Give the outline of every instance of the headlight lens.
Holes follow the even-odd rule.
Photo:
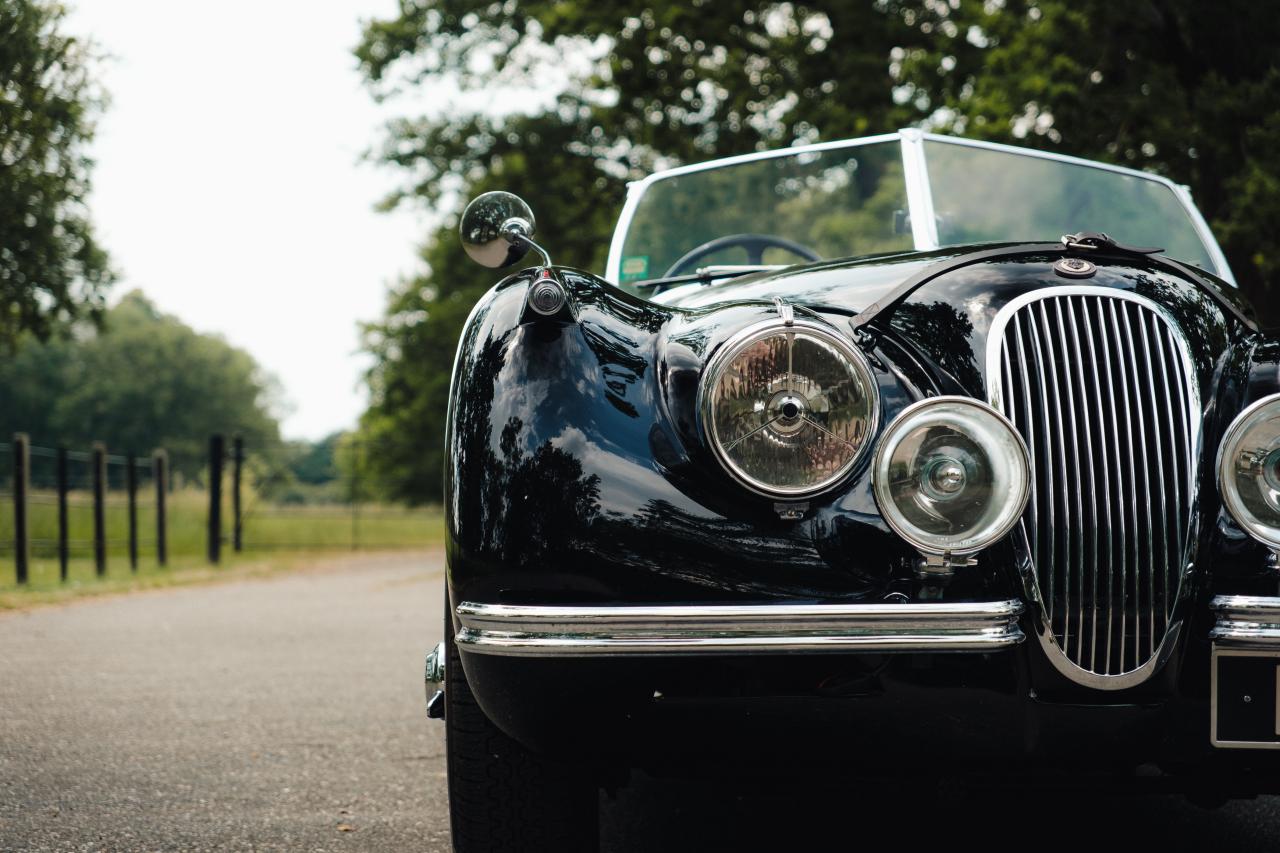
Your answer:
[[[1233,421],[1224,438],[1218,461],[1220,489],[1228,512],[1241,528],[1270,547],[1280,549],[1280,395],[1274,395],[1258,401],[1247,408]]]
[[[722,465],[743,484],[760,493],[777,497],[799,497],[815,493],[836,483],[851,470],[865,448],[876,425],[878,398],[873,376],[862,355],[837,333],[816,322],[796,319],[793,324],[771,323],[746,330],[726,343],[709,364],[703,380],[700,406],[707,438]]]
[[[938,397],[925,400],[906,408],[889,426],[880,440],[874,465],[875,491],[880,510],[891,527],[925,554],[973,554],[1003,537],[1023,514],[1030,492],[1030,462],[1025,444],[1009,421],[987,405],[966,397]]]

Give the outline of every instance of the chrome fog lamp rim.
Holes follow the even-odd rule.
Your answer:
[[[1280,528],[1261,529],[1245,505],[1237,485],[1229,475],[1228,466],[1240,449],[1239,443],[1249,430],[1260,422],[1258,415],[1268,409],[1273,409],[1276,417],[1280,417],[1280,393],[1261,398],[1248,406],[1236,416],[1226,430],[1219,448],[1216,463],[1218,484],[1224,507],[1233,520],[1245,533],[1273,550],[1280,551]]]
[[[779,319],[766,320],[746,327],[728,338],[707,363],[700,381],[697,404],[700,431],[722,468],[743,486],[759,495],[776,499],[802,499],[826,492],[842,483],[866,455],[880,423],[880,407],[879,388],[866,356],[845,336],[821,321],[805,318],[794,318],[789,322]],[[780,486],[761,481],[741,469],[728,455],[718,434],[712,409],[713,391],[719,384],[725,370],[743,350],[768,337],[789,332],[805,334],[826,342],[839,352],[851,365],[865,385],[870,405],[867,437],[841,468],[817,484],[801,487]]]
[[[1021,520],[1030,497],[1032,486],[1031,457],[1025,441],[1012,422],[992,406],[974,398],[957,395],[943,395],[923,399],[904,408],[882,432],[878,440],[872,468],[874,493],[883,518],[892,530],[927,557],[951,557],[964,558],[974,555],[1005,537]],[[999,524],[983,531],[981,537],[958,537],[953,545],[939,544],[940,535],[927,538],[902,515],[889,492],[888,465],[893,452],[908,434],[920,413],[942,405],[958,405],[970,407],[993,419],[1013,440],[1019,451],[1020,476],[1014,478],[1019,488],[1008,497],[1008,507],[1013,508]]]

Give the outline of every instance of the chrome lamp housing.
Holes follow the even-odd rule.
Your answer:
[[[879,421],[879,392],[866,359],[849,340],[822,322],[788,317],[751,326],[729,339],[709,362],[700,386],[699,409],[704,435],[718,461],[730,475],[749,490],[774,499],[800,499],[823,492],[844,480],[863,456]]]
[[[1030,457],[1025,442],[1010,422],[992,407],[965,396],[939,396],[920,401],[904,409],[881,436],[873,466],[875,496],[884,519],[896,532],[926,556],[926,563],[945,571],[1003,538],[1021,518],[1031,493]]]
[[[1259,399],[1239,414],[1227,429],[1218,455],[1218,478],[1224,505],[1228,513],[1242,530],[1274,551],[1280,550],[1280,393]]]

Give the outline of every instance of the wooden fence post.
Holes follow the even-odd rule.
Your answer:
[[[101,442],[95,442],[92,447],[91,458],[93,493],[94,543],[93,549],[97,576],[101,577],[105,575],[107,562],[106,543],[105,504],[107,454],[105,444]]]
[[[28,513],[30,451],[29,438],[26,433],[16,433],[13,438],[13,484],[15,536],[15,558],[16,580],[18,584],[27,584],[29,576],[29,563],[30,551]]]
[[[58,519],[58,549],[60,581],[65,583],[68,579],[69,547],[68,500],[67,502],[69,484],[68,469],[68,453],[66,447],[58,447],[56,461],[56,476]]]
[[[168,477],[167,454],[162,448],[154,451],[152,462],[156,502],[156,548],[158,565],[162,567],[167,565],[166,514],[166,500]]]
[[[233,439],[233,490],[232,494],[233,516],[233,550],[237,553],[241,553],[243,544],[242,529],[242,469],[244,458],[244,445],[243,438],[237,435]]]
[[[138,565],[137,496],[137,474],[136,467],[137,461],[134,454],[131,452],[126,455],[126,487],[127,491],[129,556],[131,572],[136,573]]]
[[[209,447],[209,501],[207,555],[209,563],[216,564],[220,562],[221,538],[221,514],[224,438],[221,434],[211,436]]]
[[[360,474],[364,459],[361,450],[361,446],[358,440],[353,440],[351,446],[353,463],[351,467],[351,546],[353,551],[358,550],[360,541],[359,513],[361,494]]]

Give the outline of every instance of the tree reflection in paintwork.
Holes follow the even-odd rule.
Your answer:
[[[1228,344],[1224,313],[1209,297],[1183,282],[1175,282],[1153,271],[1135,273],[1131,278],[1136,293],[1152,300],[1166,309],[1182,332],[1190,348],[1192,359],[1203,382],[1213,370],[1213,364]]]
[[[952,305],[941,301],[926,304],[910,302],[897,307],[890,322],[892,328],[899,333],[935,365],[947,373],[963,388],[974,394],[980,394],[983,387],[982,376],[972,346],[973,324],[966,314]]]
[[[599,512],[600,478],[596,475],[585,476],[579,459],[546,441],[527,454],[523,449],[520,434],[524,427],[519,418],[511,418],[503,427],[499,443],[500,451],[484,472],[488,509],[503,523],[489,525],[482,531],[481,548],[516,566],[537,564],[547,552],[563,551],[573,547],[575,538],[585,530]]]
[[[450,488],[455,508],[453,531],[459,546],[521,567],[538,562],[549,553],[570,548],[599,512],[599,476],[585,475],[580,460],[546,440],[526,452],[526,424],[518,417],[510,417],[501,427],[495,449],[490,437],[495,382],[505,363],[507,352],[502,341],[490,339],[469,365],[468,385],[487,389],[486,393],[469,392],[458,396],[457,441],[452,443],[455,470],[469,472],[467,477],[455,477]]]

